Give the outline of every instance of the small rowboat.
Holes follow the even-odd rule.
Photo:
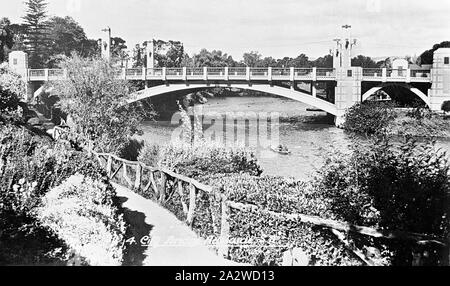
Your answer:
[[[270,147],[272,151],[285,155],[291,154],[291,151],[287,150],[287,148],[286,148],[283,150],[281,146],[272,146]]]

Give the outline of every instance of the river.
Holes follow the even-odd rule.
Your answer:
[[[308,180],[322,165],[329,152],[342,151],[348,150],[348,145],[352,142],[349,135],[342,130],[326,122],[324,112],[307,111],[308,105],[290,99],[269,97],[227,97],[209,99],[207,103],[202,106],[203,114],[214,112],[221,114],[228,112],[241,113],[247,115],[268,113],[269,115],[279,113],[280,117],[287,118],[294,118],[294,120],[273,121],[272,130],[279,134],[279,142],[287,146],[292,154],[284,155],[273,152],[267,144],[257,144],[257,138],[262,136],[250,131],[250,123],[244,124],[235,124],[235,133],[245,132],[247,139],[246,144],[255,150],[259,163],[264,170],[264,174],[286,176],[293,177],[297,179]],[[144,135],[139,138],[149,142],[164,144],[172,140],[172,136],[178,127],[167,121],[147,121],[142,123]],[[450,140],[444,139],[438,141],[438,146],[450,153]],[[204,125],[205,131],[216,130],[217,124]],[[233,125],[226,121],[227,128]]]

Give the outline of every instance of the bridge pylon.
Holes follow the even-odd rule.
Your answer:
[[[356,39],[353,38],[349,32],[345,39],[333,39],[336,43],[336,47],[333,52],[333,67],[336,72],[335,103],[339,114],[336,115],[335,124],[340,127],[344,122],[344,117],[346,110],[361,100],[361,93],[362,77],[363,75],[361,67],[352,67],[351,63],[353,47],[356,45]],[[352,26],[346,25],[341,27],[347,31]]]
[[[429,101],[430,103],[430,108],[435,111],[441,110],[442,104],[446,101],[450,101],[450,48],[440,48],[434,52],[433,60],[433,64],[431,72],[432,83],[431,88],[428,92]]]

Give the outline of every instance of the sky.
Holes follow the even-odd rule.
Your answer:
[[[127,41],[127,45],[131,49],[137,44],[151,39],[176,40],[183,42],[187,53],[191,56],[202,48],[219,49],[233,56],[234,60],[240,60],[244,52],[257,51],[264,56],[279,58],[287,56],[296,57],[303,52],[311,58],[315,58],[328,54],[335,44],[332,39],[348,36],[349,32],[358,41],[354,54],[362,54],[373,57],[419,55],[437,43],[450,39],[450,1],[446,0],[270,0],[49,0],[48,12],[50,16],[70,16],[80,23],[89,38],[97,39],[102,36],[101,30],[108,26],[112,29],[112,36],[119,36]],[[24,0],[0,0],[0,17],[7,17],[14,23],[22,22],[21,18],[25,12]],[[351,25],[351,31],[344,33],[341,27],[346,24]]]

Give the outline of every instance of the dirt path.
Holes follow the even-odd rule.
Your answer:
[[[127,236],[130,245],[127,257],[125,260],[125,265],[162,266],[211,266],[238,265],[238,264],[224,259],[218,256],[205,245],[205,241],[197,236],[188,226],[178,220],[172,213],[150,200],[144,198],[121,186],[114,184],[119,198],[125,211],[124,218],[130,225],[130,232]],[[146,236],[150,233],[151,239],[150,244]],[[133,243],[133,236],[137,244]],[[140,243],[142,238],[143,245]]]

